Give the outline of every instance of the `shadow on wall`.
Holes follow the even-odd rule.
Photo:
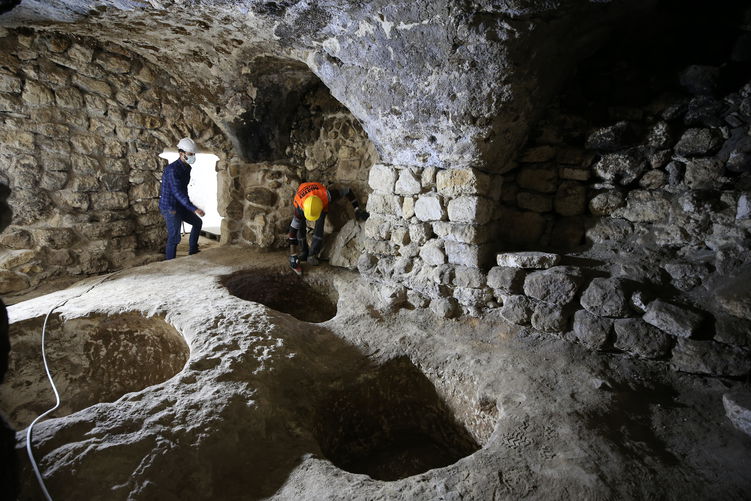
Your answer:
[[[328,186],[351,187],[363,207],[367,201],[369,169],[378,159],[378,153],[355,117],[333,97],[325,86],[304,64],[295,61],[264,57],[251,62],[248,82],[246,112],[234,126],[234,143],[244,158],[244,163],[232,166],[220,181],[219,210],[227,219],[225,229],[228,233],[227,241],[238,241],[262,247],[282,247],[286,245],[286,234],[291,215],[294,191],[301,182],[316,181]],[[333,241],[336,233],[352,218],[351,210],[344,204],[330,212],[326,228],[329,241]]]
[[[727,2],[722,9],[708,9],[701,2],[658,2],[655,14],[648,19],[633,19],[611,33],[610,41],[589,59],[581,62],[557,101],[553,102],[531,132],[528,144],[517,157],[518,167],[505,174],[501,207],[505,224],[500,228],[504,250],[547,250],[557,252],[584,250],[604,237],[617,240],[639,232],[636,227],[648,228],[664,222],[673,196],[688,190],[713,198],[708,190],[720,187],[683,177],[686,170],[701,169],[692,163],[695,157],[717,157],[717,179],[731,178],[729,187],[737,189],[737,174],[721,168],[733,156],[733,137],[723,147],[722,127],[729,131],[743,125],[742,86],[751,79],[751,34],[746,1]],[[641,30],[637,39],[623,31],[638,22]]]

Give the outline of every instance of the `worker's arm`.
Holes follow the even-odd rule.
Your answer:
[[[191,212],[203,212],[191,203],[187,194],[187,189],[181,187],[176,172],[176,168],[173,167],[172,169],[168,169],[167,176],[167,180],[170,185],[170,188],[172,193],[181,205],[182,205]]]
[[[355,212],[355,216],[357,220],[364,221],[369,218],[369,213],[359,207],[359,203],[352,190],[348,186],[347,188],[329,189],[330,201],[333,202],[341,198],[347,198],[353,207]]]

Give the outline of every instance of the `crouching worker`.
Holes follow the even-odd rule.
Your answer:
[[[334,189],[328,190],[324,185],[314,182],[300,184],[293,201],[293,217],[289,229],[288,240],[290,247],[290,254],[289,262],[290,266],[298,275],[302,274],[301,262],[307,262],[313,265],[318,265],[318,256],[323,245],[324,226],[330,203],[345,197],[349,200],[355,211],[355,218],[359,221],[365,221],[369,215],[366,211],[360,208],[358,202],[350,188]],[[306,221],[315,221],[315,227],[310,248],[308,246],[306,231],[307,227]]]

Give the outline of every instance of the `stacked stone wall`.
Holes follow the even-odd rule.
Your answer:
[[[139,57],[112,44],[102,44],[89,39],[22,30],[8,32],[0,41],[0,177],[12,190],[9,202],[13,212],[13,224],[0,237],[2,278],[0,293],[18,291],[56,274],[93,274],[119,268],[141,251],[158,252],[163,247],[166,236],[158,205],[161,172],[166,162],[158,157],[164,148],[174,148],[177,140],[184,136],[194,137],[203,149],[217,153],[223,161],[230,154],[224,138],[204,113],[192,105],[190,100],[167,74]]]
[[[366,204],[369,192],[367,183],[369,170],[379,157],[375,148],[353,115],[330,95],[326,87],[319,83],[305,95],[291,122],[293,127],[289,132],[289,147],[273,156],[281,159],[275,162],[245,163],[236,160],[222,176],[220,187],[220,212],[225,216],[222,234],[225,241],[254,246],[277,248],[287,246],[287,233],[292,213],[292,201],[296,188],[303,182],[319,182],[332,187],[350,187],[362,205]],[[352,219],[352,212],[345,203],[330,211],[325,230],[329,244],[337,240],[340,232]],[[359,227],[349,223],[346,242],[361,242]],[[345,262],[334,256],[334,261],[341,265],[355,267],[351,257]],[[279,96],[258,96],[258,99],[273,99]],[[362,248],[357,244],[351,254]]]
[[[614,352],[666,364],[678,371],[741,378],[751,373],[751,258],[751,83],[718,98],[718,85],[706,87],[719,68],[691,65],[677,79],[684,87],[640,107],[610,107],[606,124],[555,106],[542,118],[529,143],[506,172],[495,177],[473,169],[434,170],[377,165],[370,172],[372,218],[366,225],[365,253],[360,257],[359,269],[380,284],[385,305],[393,307],[428,306],[445,317],[467,314],[497,315],[524,330],[562,337],[592,350]],[[496,261],[486,274],[484,257],[491,255]]]

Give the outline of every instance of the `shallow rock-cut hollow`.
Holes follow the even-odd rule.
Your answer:
[[[67,320],[52,315],[47,323],[45,346],[49,367],[61,397],[61,405],[51,417],[61,417],[101,402],[113,402],[126,393],[140,390],[165,381],[181,371],[189,358],[189,348],[184,339],[173,327],[159,317],[147,318],[135,313],[108,316],[95,315]],[[44,318],[40,317],[10,325],[10,334],[12,347],[6,380],[0,388],[0,406],[17,430],[26,427],[38,415],[53,406],[55,401],[45,373],[41,355],[41,333]]]
[[[406,357],[393,360],[348,382],[331,394],[318,406],[316,418],[316,435],[323,454],[338,467],[353,473],[366,474],[377,480],[392,481],[416,475],[432,469],[448,466],[477,451],[480,447],[465,428],[458,423],[429,380]]]
[[[221,284],[228,289],[231,294],[242,299],[260,303],[272,309],[289,314],[300,320],[313,323],[318,323],[326,321],[334,317],[337,312],[337,293],[331,285],[322,283],[314,278],[307,277],[303,278],[296,276],[289,270],[266,268],[268,269],[242,270],[222,277]]]

